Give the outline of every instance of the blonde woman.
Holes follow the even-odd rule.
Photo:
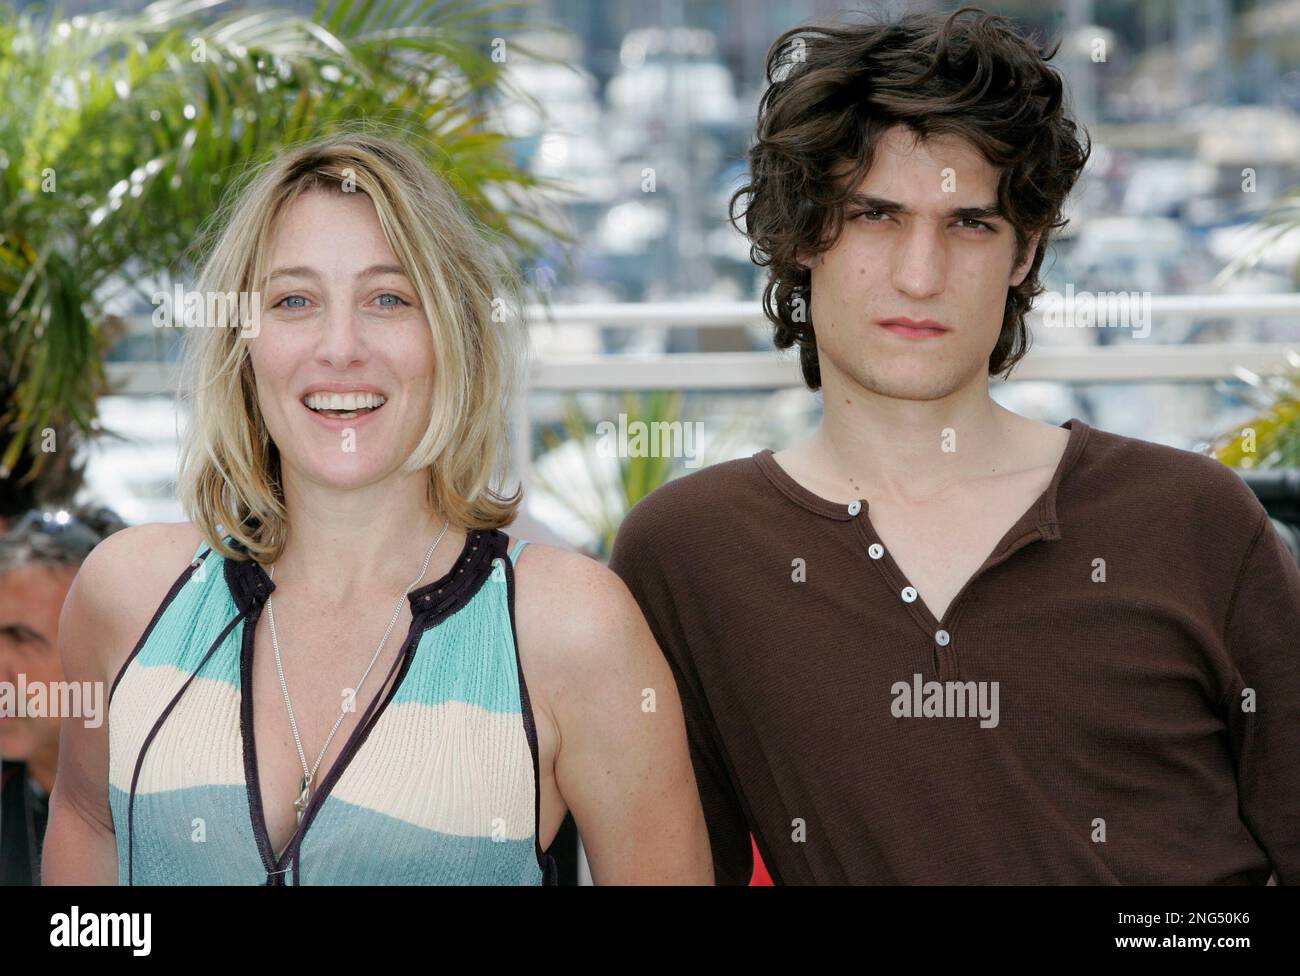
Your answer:
[[[613,573],[585,558],[506,535],[520,498],[499,493],[517,345],[505,307],[510,278],[448,188],[413,152],[390,140],[354,133],[308,144],[265,167],[234,199],[199,281],[200,296],[252,297],[244,318],[214,301],[192,339],[191,419],[182,454],[180,489],[190,523],[145,525],[118,533],[94,550],[75,580],[62,615],[60,638],[68,680],[102,680],[109,689],[108,721],[96,729],[66,721],[43,862],[45,883],[188,884],[553,884],[555,863],[546,852],[568,809],[576,819],[596,883],[712,882],[709,848],[674,681],[634,601]]]

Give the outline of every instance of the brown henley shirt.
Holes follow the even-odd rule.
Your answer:
[[[1264,883],[1274,871],[1280,883],[1300,883],[1300,572],[1247,484],[1214,459],[1091,428],[1075,418],[1066,449],[1047,490],[1011,528],[938,621],[917,597],[870,525],[868,500],[851,507],[818,497],[790,478],[767,451],[702,470],[661,487],[627,514],[610,562],[635,595],[677,679],[719,883],[745,883],[751,874],[751,832],[776,883]]]

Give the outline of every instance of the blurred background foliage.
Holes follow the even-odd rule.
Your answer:
[[[679,476],[731,457],[735,446],[758,433],[763,419],[755,410],[736,410],[724,420],[694,421],[697,411],[685,409],[686,396],[680,389],[624,392],[616,405],[611,397],[600,395],[586,405],[575,395],[565,397],[562,429],[542,431],[541,438],[546,451],[559,464],[540,464],[533,469],[534,490],[559,506],[584,527],[592,542],[586,547],[591,555],[603,560],[609,557],[621,522],[631,508],[662,485]],[[630,432],[627,444],[610,443],[617,438],[602,429],[602,422]],[[694,423],[701,436],[692,437],[685,427]],[[639,424],[645,441],[639,448],[635,431]],[[713,434],[705,441],[702,431],[706,428]]]
[[[1248,396],[1258,414],[1247,423],[1220,436],[1212,445],[1212,454],[1225,464],[1242,469],[1300,468],[1300,354],[1292,352],[1287,357],[1292,370],[1275,376],[1263,377],[1241,370],[1238,375],[1250,387]]]
[[[594,534],[596,544],[593,554],[603,559],[608,557],[623,518],[633,505],[677,474],[675,459],[662,451],[646,456],[613,456],[601,449],[601,438],[597,431],[597,420],[608,418],[604,411],[590,412],[583,410],[576,397],[565,398],[563,437],[552,431],[543,432],[543,442],[547,450],[556,450],[565,441],[578,447],[581,453],[582,485],[567,484],[541,470],[533,472],[537,487],[560,502]],[[629,426],[638,422],[646,424],[682,422],[683,393],[666,390],[624,394],[621,407]]]
[[[192,272],[193,246],[228,187],[242,172],[294,143],[359,123],[406,139],[444,176],[503,246],[524,258],[552,233],[532,202],[543,183],[514,162],[505,137],[485,123],[485,109],[497,99],[536,100],[509,84],[504,59],[538,55],[507,42],[517,4],[470,2],[322,2],[310,17],[274,8],[232,9],[226,0],[166,0],[134,13],[108,12],[72,16],[0,6],[0,368],[0,457],[10,494],[32,491],[39,501],[70,498],[81,480],[69,463],[69,443],[94,435],[97,399],[107,391],[102,357],[119,332],[105,304],[122,290]],[[32,502],[28,497],[5,502],[20,510]]]

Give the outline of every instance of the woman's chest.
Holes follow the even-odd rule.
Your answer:
[[[342,774],[349,743],[356,737],[366,716],[374,714],[401,674],[410,614],[400,634],[395,626],[381,646],[383,632],[366,634],[365,628],[336,621],[295,618],[293,628],[282,628],[283,613],[273,632],[269,615],[263,614],[255,631],[251,660],[245,664],[247,685],[243,710],[251,743],[255,781],[250,779],[250,789],[258,794],[270,844],[276,858],[285,850],[298,827],[299,815],[313,795],[321,791],[332,770]]]
[[[257,768],[250,778],[250,794],[261,803],[254,824],[276,861],[293,867],[295,883],[338,883],[339,878],[400,878],[408,883],[475,882],[486,871],[517,881],[516,871],[529,878],[536,867],[532,842],[536,831],[533,736],[521,702],[521,687],[508,614],[495,613],[485,600],[445,619],[402,623],[376,659],[373,647],[363,661],[325,657],[295,685],[283,641],[277,667],[274,642],[258,633],[249,667],[249,749]],[[303,763],[312,775],[304,796]]]

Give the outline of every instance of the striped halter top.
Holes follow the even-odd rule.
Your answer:
[[[171,588],[111,686],[109,704],[109,789],[121,884],[555,884],[556,864],[538,845],[540,806],[537,733],[518,652],[514,618],[514,565],[524,541],[507,554],[509,538],[499,530],[471,530],[453,568],[441,578],[408,594],[414,618],[390,674],[398,677],[381,700],[371,700],[330,769],[323,768],[295,836],[278,860],[272,849],[261,805],[251,692],[255,626],[274,584],[256,560],[226,559],[203,544]]]

